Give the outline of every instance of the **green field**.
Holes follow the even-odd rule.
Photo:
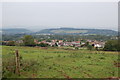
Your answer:
[[[2,51],[3,70],[3,77],[9,77],[13,78],[17,77],[26,78],[69,78],[103,78],[114,77],[118,77],[118,67],[115,67],[114,62],[118,60],[118,53],[116,52],[95,51],[81,50],[64,49],[56,48],[48,48],[30,47],[20,47],[12,46],[14,47],[7,46],[3,46]],[[14,65],[14,54],[16,49],[18,49],[21,57],[20,76],[14,73],[15,66]]]
[[[85,30],[53,30],[50,32],[57,33],[85,33],[89,31]]]

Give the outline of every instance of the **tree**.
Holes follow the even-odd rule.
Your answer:
[[[57,42],[56,44],[55,42],[55,47],[58,46]]]
[[[105,45],[104,49],[102,50],[109,51],[120,51],[120,46],[118,40],[110,40],[106,42]]]
[[[46,42],[51,42],[51,40],[49,39],[47,39]]]
[[[89,42],[87,42],[86,41],[85,46],[89,46]]]
[[[15,42],[14,41],[10,41],[5,45],[10,46],[15,46]]]
[[[44,47],[48,47],[49,45],[45,43],[39,43],[41,44],[37,44],[37,46]]]
[[[91,45],[87,45],[87,49],[89,50],[92,50],[93,48],[93,46]]]
[[[74,48],[77,50],[80,48],[76,47]]]
[[[23,42],[25,46],[35,46],[34,39],[31,35],[25,35],[23,38]]]
[[[0,44],[2,45],[6,45],[8,43],[4,42],[1,42]]]

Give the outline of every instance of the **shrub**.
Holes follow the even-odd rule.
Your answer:
[[[120,51],[120,46],[118,40],[110,40],[106,42],[105,45],[104,49],[102,50],[109,51]]]
[[[25,35],[23,38],[23,42],[25,46],[35,46],[34,39],[31,35]]]
[[[80,48],[76,47],[74,48],[77,50]]]
[[[92,50],[93,48],[93,46],[92,45],[88,45],[87,48],[88,50]]]
[[[15,42],[14,41],[10,41],[5,45],[10,46],[15,46]]]
[[[98,59],[105,59],[105,57],[101,57]]]
[[[45,43],[39,43],[41,44],[37,44],[37,46],[44,47],[48,47],[49,45]]]

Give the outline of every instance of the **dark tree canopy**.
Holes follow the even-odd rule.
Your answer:
[[[25,35],[23,38],[23,42],[25,46],[35,46],[34,39],[31,35]]]
[[[37,46],[44,47],[48,47],[49,45],[45,43],[39,43],[41,44],[37,44]]]
[[[15,46],[15,42],[14,41],[10,41],[5,45],[10,46]]]
[[[89,50],[92,50],[93,48],[93,46],[91,45],[87,45],[87,49]]]
[[[106,42],[104,49],[106,51],[120,51],[120,46],[118,40],[110,40]]]

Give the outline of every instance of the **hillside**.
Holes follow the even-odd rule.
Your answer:
[[[103,29],[86,29],[72,28],[58,28],[44,29],[40,31],[36,32],[33,32],[27,29],[21,28],[12,28],[8,29],[1,29],[0,31],[0,35],[1,33],[4,34],[10,35],[13,34],[48,34],[63,35],[117,35],[118,33],[119,32],[111,30]]]
[[[56,34],[63,35],[67,35],[71,34],[72,35],[116,35],[119,33],[116,31],[104,29],[84,29],[70,28],[56,28],[54,29],[45,29],[38,32],[35,34]]]
[[[81,49],[81,50],[73,50],[69,48],[38,48],[38,47],[23,47],[23,46],[4,46],[2,47],[2,62],[3,64],[2,65],[3,73],[2,76],[3,78],[50,78],[52,80],[53,77],[53,80],[54,80],[54,78],[66,78],[66,80],[70,80],[70,79],[67,79],[69,77],[71,78],[71,80],[76,80],[76,79],[72,79],[72,78],[84,78],[89,80],[91,78],[91,80],[92,80],[92,78],[106,78],[107,79],[107,77],[118,77],[118,67],[115,66],[114,63],[118,61],[118,52],[99,51],[90,51],[85,49]],[[20,52],[20,61],[23,64],[20,66],[20,75],[19,76],[18,75],[14,73],[14,67],[16,66],[14,65],[14,58],[16,57],[14,55],[13,52],[14,52],[14,50],[18,49],[18,51]],[[111,80],[115,80],[115,79],[111,79]],[[67,75],[68,77],[64,76]],[[77,80],[79,80],[79,79],[77,79]],[[81,79],[84,80],[84,79]]]
[[[4,29],[0,30],[1,33],[2,31],[2,34],[25,34],[32,33],[32,31],[26,29],[20,28],[12,28],[10,29]]]

